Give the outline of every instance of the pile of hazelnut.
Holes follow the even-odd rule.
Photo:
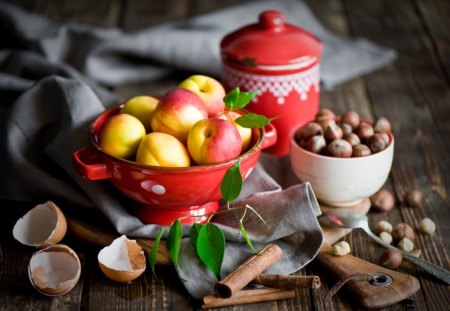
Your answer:
[[[385,220],[378,222],[375,228],[375,232],[378,234],[379,238],[388,244],[396,243],[398,249],[392,248],[388,249],[381,254],[380,259],[380,264],[388,268],[393,269],[397,268],[402,262],[403,257],[398,250],[399,249],[404,251],[414,256],[419,257],[421,253],[420,249],[415,249],[414,241],[415,237],[414,229],[408,223],[400,223],[394,226]],[[422,234],[431,235],[436,231],[436,225],[430,218],[423,218],[419,223],[419,229]]]
[[[338,119],[333,111],[328,108],[321,108],[319,112],[315,115],[315,120],[308,123],[298,130],[295,134],[295,140],[301,147],[311,152],[323,155],[342,158],[359,157],[367,156],[384,150],[390,144],[390,138],[388,134],[391,132],[391,123],[384,117],[380,117],[372,124],[367,121],[361,120],[359,114],[353,111],[347,111]]]

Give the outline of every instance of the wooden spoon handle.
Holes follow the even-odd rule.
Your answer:
[[[418,280],[414,277],[391,270],[379,266],[350,255],[342,256],[333,256],[332,249],[328,244],[323,244],[321,249],[315,260],[328,270],[332,274],[339,279],[357,274],[369,274],[382,273],[392,278],[392,284],[385,286],[374,285],[365,280],[351,280],[346,283],[345,287],[353,296],[357,302],[366,308],[378,308],[388,306],[400,302],[414,293],[420,288]]]

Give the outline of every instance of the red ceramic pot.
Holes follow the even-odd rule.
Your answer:
[[[292,128],[313,119],[319,108],[319,61],[322,50],[322,44],[313,36],[302,29],[286,23],[284,15],[276,11],[266,11],[260,14],[258,23],[248,25],[229,34],[222,39],[221,46],[221,54],[223,66],[222,82],[228,91],[236,87],[246,91],[258,90],[258,94],[245,109],[273,118],[277,118],[273,121],[278,133],[278,139],[275,145],[266,151],[278,156],[288,155],[289,151],[289,136]]]
[[[234,165],[237,159],[213,165],[192,166],[187,168],[171,168],[142,165],[132,161],[114,157],[105,153],[98,144],[98,135],[101,127],[108,117],[118,113],[121,107],[115,107],[106,111],[97,118],[90,127],[89,138],[91,146],[77,150],[73,154],[73,161],[76,171],[87,180],[110,180],[115,187],[128,197],[140,203],[133,211],[142,222],[156,224],[167,225],[180,218],[187,217],[182,223],[204,222],[207,218],[205,215],[216,212],[219,208],[219,201],[222,197],[220,191],[220,185],[227,169]],[[274,144],[277,138],[276,129],[270,125],[263,129],[253,129],[252,146],[248,151],[241,156],[240,170],[244,180],[248,175],[260,156],[261,150]],[[201,217],[188,217],[189,216],[203,216]]]

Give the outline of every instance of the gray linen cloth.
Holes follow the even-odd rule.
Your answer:
[[[0,100],[2,113],[0,123],[0,198],[12,200],[63,200],[84,208],[83,213],[89,213],[89,207],[99,208],[120,234],[125,234],[131,237],[154,237],[161,227],[154,225],[145,225],[125,208],[132,203],[120,194],[107,182],[87,182],[75,172],[71,162],[72,152],[87,145],[87,128],[96,116],[119,101],[118,97],[98,84],[115,85],[158,77],[170,70],[181,69],[218,76],[220,69],[218,43],[225,33],[256,19],[257,12],[270,8],[284,12],[290,22],[308,28],[323,40],[325,47],[322,66],[324,84],[331,86],[369,70],[373,70],[393,59],[395,53],[363,40],[344,40],[329,33],[319,24],[304,3],[297,1],[258,1],[186,20],[146,29],[128,35],[117,29],[103,29],[79,25],[56,25],[38,16],[27,13],[5,3],[0,3]],[[320,211],[310,184],[304,183],[283,190],[267,173],[259,163],[245,182],[243,191],[235,206],[250,204],[268,223],[267,227],[251,212],[245,217],[245,227],[258,250],[268,243],[277,243],[283,250],[283,258],[266,272],[288,274],[301,269],[315,257],[322,242],[322,232],[316,218]],[[224,231],[228,242],[222,271],[223,277],[252,255],[237,226],[242,210],[217,215],[214,220]],[[188,239],[184,239],[180,258],[181,278],[190,294],[197,298],[212,292],[215,277],[198,262]],[[190,226],[184,226],[184,234],[188,232]]]

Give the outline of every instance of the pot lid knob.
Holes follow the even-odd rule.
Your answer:
[[[280,31],[284,29],[284,27],[286,20],[285,16],[281,13],[277,11],[273,10],[268,10],[270,11],[265,11],[260,14],[259,17],[259,23],[262,28],[269,30]]]

